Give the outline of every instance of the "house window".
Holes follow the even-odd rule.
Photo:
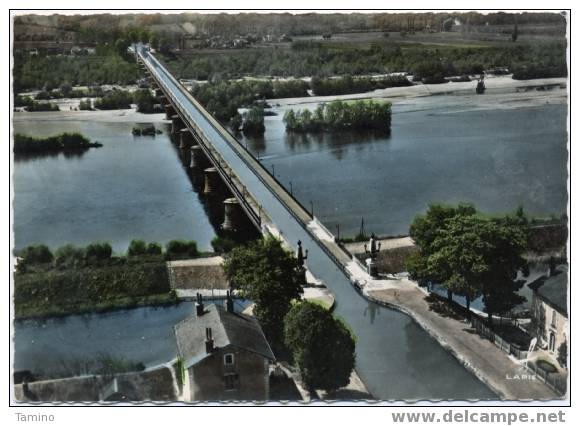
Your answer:
[[[556,310],[553,310],[552,312],[552,316],[551,323],[552,327],[556,328],[557,324],[557,319]]]
[[[224,355],[224,365],[229,366],[233,365],[234,363],[234,354],[229,353]]]
[[[239,380],[238,374],[228,374],[224,375],[224,380],[225,390],[233,390],[237,389]]]
[[[554,333],[550,333],[549,340],[549,350],[552,352],[556,351],[555,350],[555,337]]]

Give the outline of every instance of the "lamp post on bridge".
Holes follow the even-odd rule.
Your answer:
[[[367,259],[366,258],[367,271],[372,278],[378,276],[378,271],[376,261],[379,252],[381,248],[381,243],[376,241],[376,237],[373,232],[369,241],[369,249],[367,249],[367,244],[364,245],[365,252],[371,256]]]
[[[297,269],[301,280],[300,284],[303,286],[307,285],[306,273],[306,269],[304,265],[306,263],[304,262],[308,257],[308,249],[305,250],[305,254],[303,253],[302,244],[300,240],[298,240],[297,245],[297,250],[296,254],[297,262]]]
[[[290,190],[290,195],[293,195],[293,190],[292,181],[289,182]]]

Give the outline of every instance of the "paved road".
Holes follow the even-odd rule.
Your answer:
[[[227,162],[238,180],[246,186],[254,201],[262,206],[267,217],[266,224],[274,225],[276,229],[289,245],[294,246],[299,239],[303,242],[303,247],[309,249],[308,267],[315,277],[323,281],[336,297],[336,314],[344,318],[357,337],[357,359],[356,370],[372,394],[379,399],[464,399],[471,398],[494,399],[496,395],[460,365],[457,361],[406,315],[376,305],[363,298],[353,287],[340,265],[351,260],[331,240],[325,230],[311,222],[310,216],[258,163],[237,141],[222,130],[214,119],[205,115],[197,103],[155,58],[146,51],[141,51],[141,57],[166,93],[170,93],[185,119],[194,123],[211,143],[216,152]]]
[[[476,334],[470,326],[462,321],[442,315],[432,308],[426,299],[426,294],[418,288],[416,284],[406,279],[388,280],[386,286],[377,285],[375,290],[365,289],[365,293],[374,300],[394,306],[403,311],[408,313],[427,330],[443,345],[451,351],[475,372],[491,387],[505,399],[514,400],[529,400],[556,399],[561,398],[539,379],[526,379],[533,375],[523,367],[522,362],[517,362],[489,341]]]

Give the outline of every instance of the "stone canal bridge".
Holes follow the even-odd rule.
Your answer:
[[[191,151],[191,168],[203,168],[205,177],[204,190],[206,194],[225,186],[232,196],[224,201],[224,222],[222,226],[225,230],[233,230],[244,225],[244,215],[264,235],[273,235],[282,239],[289,247],[296,248],[296,244],[301,240],[310,245],[315,244],[336,267],[345,273],[347,264],[352,261],[352,257],[335,242],[335,238],[314,216],[312,211],[308,211],[252,154],[197,101],[145,47],[137,46],[138,61],[152,84],[166,112],[167,117],[172,123],[172,134],[179,139],[180,149]],[[324,275],[319,274],[317,278],[326,281]]]
[[[264,235],[272,235],[279,238],[301,258],[300,240],[308,253],[308,269],[316,279],[324,283],[335,296],[335,312],[347,322],[357,338],[356,353],[356,371],[372,395],[378,399],[417,399],[427,398],[444,399],[497,398],[496,394],[460,365],[457,361],[406,315],[382,307],[363,297],[360,293],[372,271],[371,265],[362,265],[337,243],[336,238],[314,216],[312,209],[308,211],[275,177],[207,111],[188,92],[147,49],[140,45],[136,49],[137,58],[158,95],[172,124],[172,133],[179,137],[181,150],[191,150],[191,167],[204,170],[205,178],[204,192],[210,193],[223,185],[231,195],[224,203],[225,212],[224,229],[234,229],[243,226],[244,216]],[[423,362],[426,353],[429,363]]]

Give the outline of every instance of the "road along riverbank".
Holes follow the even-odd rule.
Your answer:
[[[359,284],[363,295],[371,301],[407,314],[462,364],[503,399],[510,400],[551,400],[560,398],[551,389],[528,373],[523,366],[523,361],[516,360],[473,331],[467,322],[443,316],[431,309],[427,299],[427,294],[414,282],[406,278],[396,278],[384,280],[374,280],[354,261],[347,267]]]

